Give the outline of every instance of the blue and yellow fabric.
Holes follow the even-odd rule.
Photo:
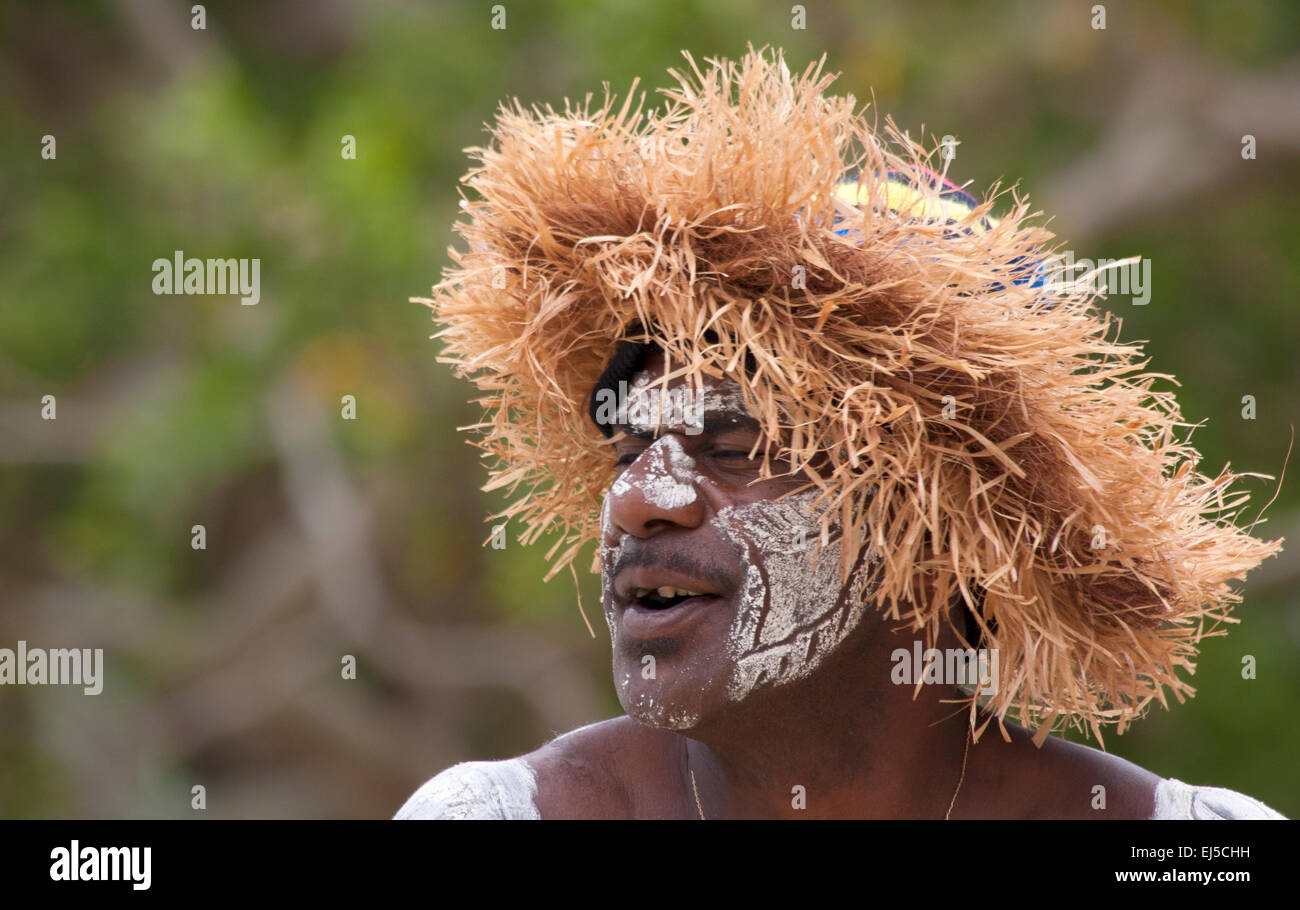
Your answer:
[[[989,214],[964,224],[980,204],[977,199],[940,174],[925,168],[918,168],[915,174],[892,169],[887,170],[883,204],[894,214],[925,221],[941,220],[953,226],[945,230],[946,236],[956,236],[959,232],[976,235],[987,232],[999,224],[999,219]],[[1011,261],[1014,284],[1041,288],[1046,283],[1042,261],[1024,257]],[[835,192],[836,198],[858,209],[871,204],[871,199],[859,183],[857,177],[840,181]],[[834,232],[840,235],[849,235],[853,229],[847,226]],[[918,178],[929,183],[928,188],[918,182]],[[1003,285],[995,284],[992,290],[1001,290]],[[836,217],[836,225],[846,219]]]

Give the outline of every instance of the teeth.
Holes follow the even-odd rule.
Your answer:
[[[655,594],[660,598],[667,600],[676,597],[689,597],[700,596],[700,592],[691,591],[670,586],[661,586],[657,588],[649,588],[639,587],[633,589],[633,599],[642,599],[651,594]]]

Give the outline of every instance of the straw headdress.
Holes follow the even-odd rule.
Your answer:
[[[634,82],[627,96],[542,109],[503,104],[486,147],[474,148],[458,232],[467,243],[428,300],[446,346],[442,358],[479,387],[487,413],[476,441],[491,462],[488,489],[508,488],[515,496],[502,516],[521,525],[523,543],[557,532],[549,578],[598,536],[601,499],[616,471],[608,441],[587,417],[591,389],[622,338],[642,325],[692,383],[706,374],[731,376],[780,455],[818,487],[843,529],[845,568],[868,539],[882,558],[874,602],[888,620],[908,622],[933,642],[957,599],[964,601],[982,633],[981,647],[999,649],[1000,681],[987,709],[1047,732],[1068,724],[1100,736],[1103,724],[1125,726],[1150,705],[1196,691],[1177,673],[1194,671],[1198,642],[1228,616],[1240,596],[1229,584],[1281,548],[1237,527],[1247,495],[1229,489],[1240,474],[1201,475],[1176,403],[1134,345],[1119,342],[1091,293],[1051,293],[1024,278],[1026,265],[1043,260],[1053,234],[1026,222],[1037,214],[1011,189],[953,211],[951,191],[928,169],[933,156],[889,122],[878,132],[847,98],[824,93],[833,80],[818,62],[793,75],[779,53],[752,50],[739,62],[691,63],[658,110],[647,111]],[[1010,192],[1010,211],[994,219],[993,203]]]

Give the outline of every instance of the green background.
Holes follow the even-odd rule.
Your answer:
[[[1152,259],[1153,299],[1145,308],[1112,297],[1126,339],[1147,339],[1153,369],[1175,374],[1209,474],[1222,465],[1277,476],[1297,419],[1300,259],[1297,81],[1300,6],[1289,2],[1109,4],[1105,30],[1091,28],[1091,3],[806,3],[806,29],[792,29],[790,3],[506,3],[506,29],[492,29],[492,3],[270,2],[206,3],[206,30],[192,29],[190,3],[36,3],[0,8],[0,647],[104,647],[108,674],[101,696],[56,687],[0,689],[0,817],[188,817],[193,786],[206,787],[208,817],[389,816],[422,779],[459,760],[519,755],[556,733],[618,713],[595,578],[582,578],[589,636],[567,573],[543,585],[545,545],[482,548],[501,497],[477,492],[486,474],[455,428],[478,419],[470,391],[437,362],[428,310],[407,300],[427,293],[445,263],[465,155],[502,98],[554,103],[611,86],[663,87],[681,55],[739,57],[749,44],[783,46],[794,69],[825,53],[837,84],[913,133],[960,139],[950,174],[979,188],[1018,181],[1079,256]],[[1253,575],[1232,634],[1205,642],[1191,702],[1156,711],[1106,747],[1165,776],[1238,789],[1300,817],[1300,726],[1291,721],[1300,688],[1300,571],[1287,550]],[[245,308],[232,296],[154,296],[151,263],[177,249],[189,256],[261,258],[262,302]],[[1300,492],[1287,483],[1256,534],[1293,537],[1300,528]],[[1275,484],[1253,479],[1253,517]],[[339,420],[341,396],[356,396],[358,420]],[[57,421],[40,420],[43,395],[57,396]],[[192,525],[206,526],[207,550],[190,549]],[[357,657],[358,679],[341,679],[343,654]],[[1242,160],[1242,135],[1257,136],[1258,158]],[[342,136],[356,136],[357,160],[340,157]],[[1241,678],[1243,655],[1257,658],[1257,679]],[[57,159],[40,157],[45,134],[57,138]],[[1245,394],[1256,396],[1257,419],[1241,418]]]

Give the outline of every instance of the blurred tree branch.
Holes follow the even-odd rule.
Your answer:
[[[1070,238],[1092,237],[1118,225],[1130,223],[1202,192],[1215,183],[1249,174],[1300,148],[1300,58],[1294,58],[1269,73],[1239,73],[1213,62],[1182,55],[1149,57],[1131,81],[1132,91],[1122,101],[1101,142],[1048,182],[1043,195],[1045,211],[1067,212]],[[1256,136],[1259,160],[1242,160],[1242,135]]]

